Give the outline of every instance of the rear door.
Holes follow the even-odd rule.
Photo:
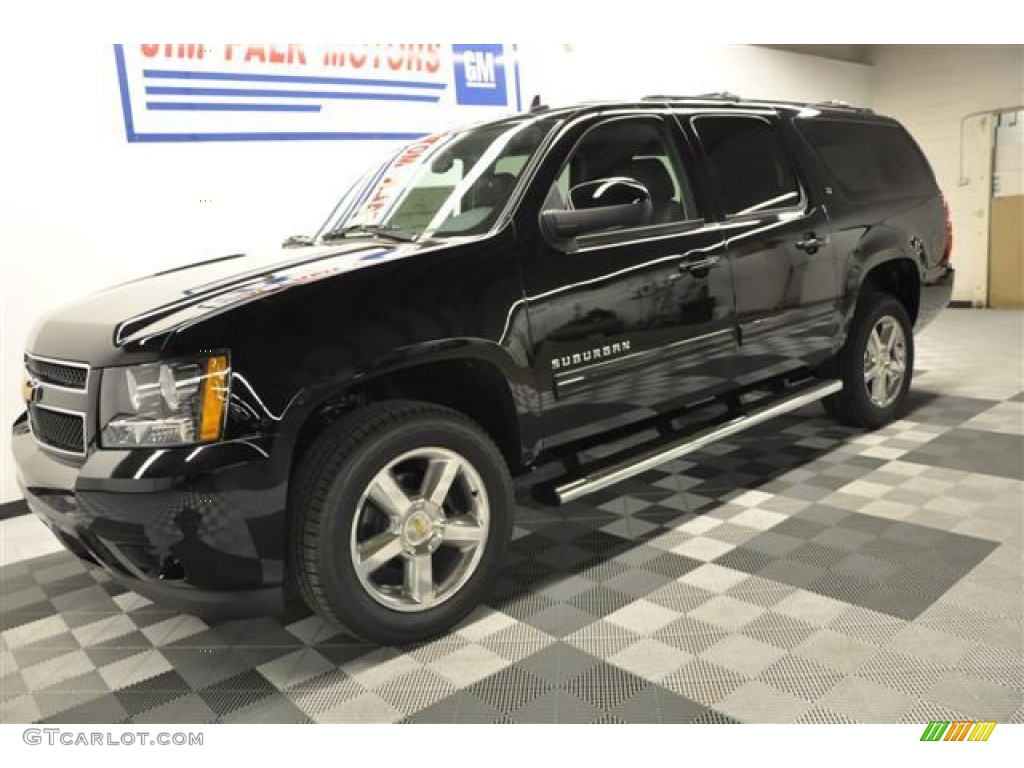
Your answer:
[[[688,115],[682,121],[700,148],[702,161],[715,188],[735,292],[737,325],[740,343],[736,364],[739,384],[747,384],[801,367],[816,365],[830,356],[840,328],[840,274],[831,243],[831,226],[820,196],[805,180],[804,170],[796,163],[776,114],[743,114],[732,113]]]

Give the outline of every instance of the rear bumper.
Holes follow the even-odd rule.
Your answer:
[[[933,321],[943,309],[947,307],[951,299],[955,275],[955,269],[947,263],[938,265],[927,270],[922,283],[918,314],[915,325],[915,332],[920,331]]]
[[[284,603],[287,527],[285,510],[287,469],[273,459],[273,442],[239,441],[176,449],[120,451],[94,451],[81,462],[56,455],[38,445],[22,419],[14,424],[12,442],[19,484],[28,506],[73,554],[102,567],[126,587],[171,608],[212,618],[275,613]]]

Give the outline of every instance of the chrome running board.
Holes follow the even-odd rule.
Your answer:
[[[843,386],[840,380],[825,380],[788,391],[759,403],[745,414],[666,442],[619,461],[594,468],[581,477],[556,485],[553,489],[554,500],[559,504],[570,502],[703,448],[719,440],[735,435],[760,424],[841,391]]]

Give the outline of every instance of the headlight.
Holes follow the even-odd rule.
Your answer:
[[[101,388],[101,445],[107,448],[143,447],[162,447],[216,441],[222,436],[229,390],[230,370],[227,355],[148,364],[104,370]]]

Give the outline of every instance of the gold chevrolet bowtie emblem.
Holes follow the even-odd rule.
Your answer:
[[[25,378],[22,385],[22,398],[25,403],[29,403],[32,401],[35,389],[37,384],[35,380],[31,378]]]

